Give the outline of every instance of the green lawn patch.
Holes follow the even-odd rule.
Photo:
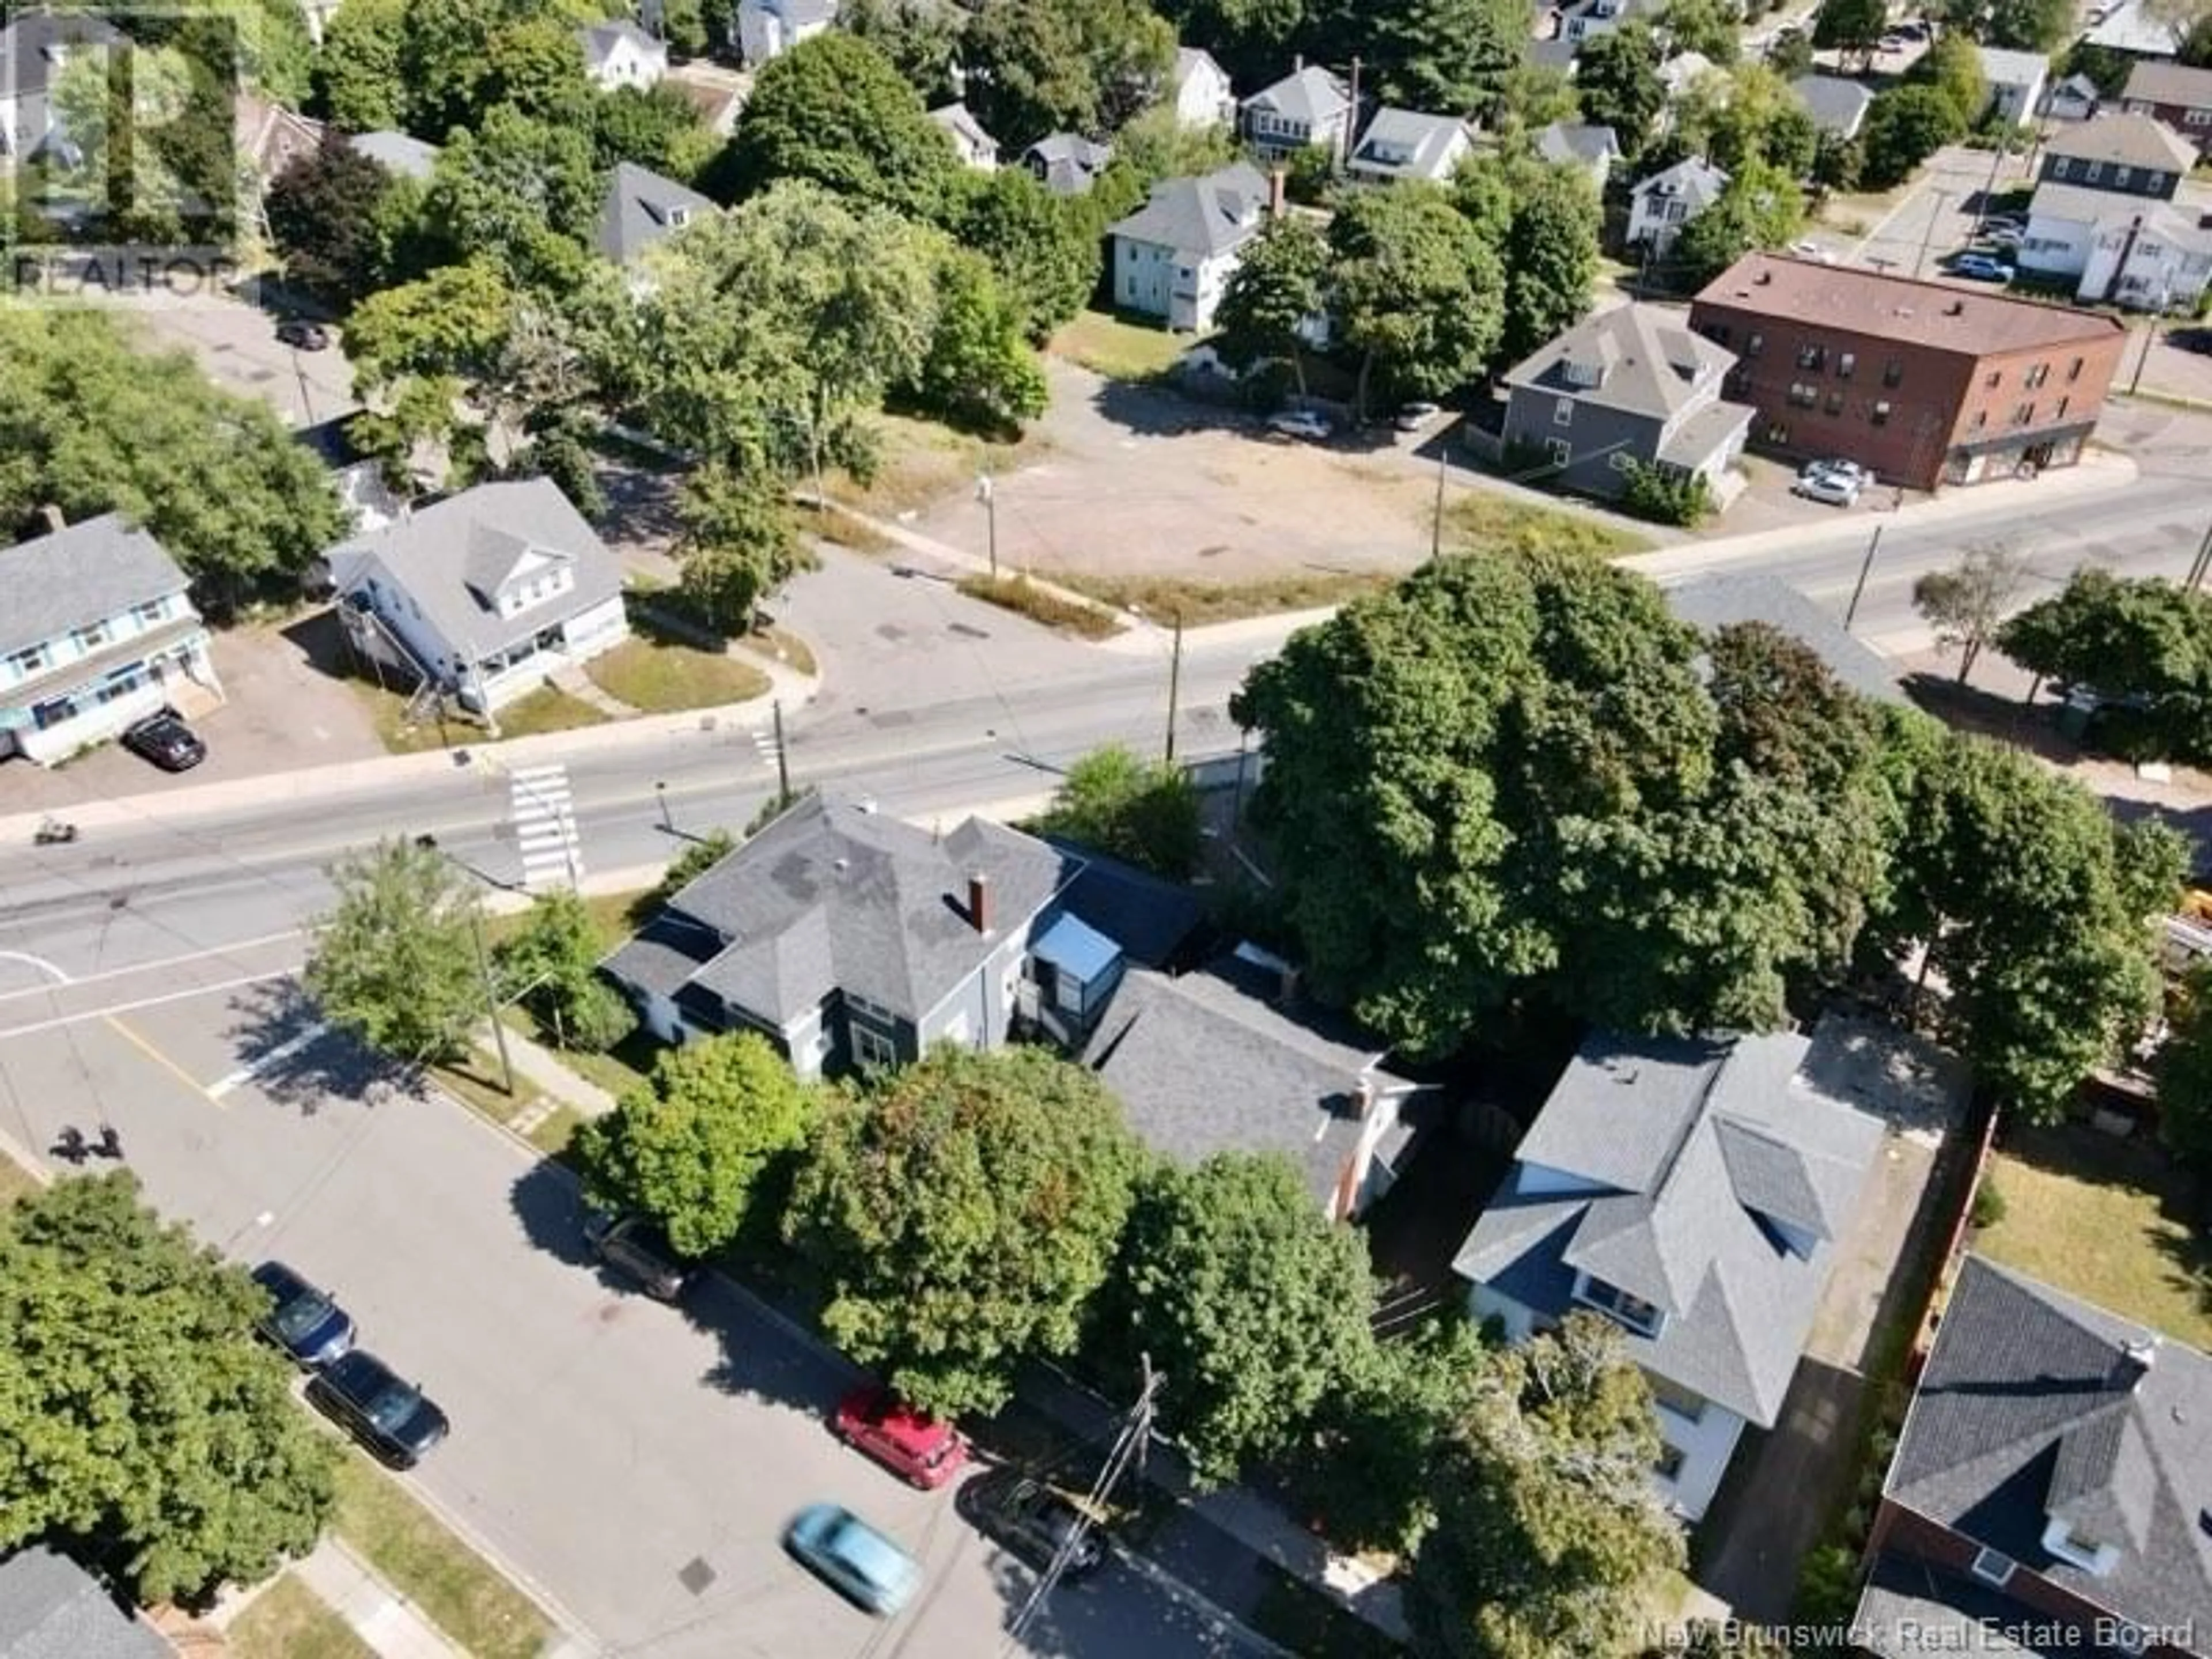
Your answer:
[[[584,1116],[571,1107],[562,1104],[527,1132],[526,1138],[546,1156],[557,1161],[562,1159],[577,1130],[585,1121]]]
[[[1165,373],[1194,343],[1190,337],[1170,333],[1163,327],[1087,309],[1054,334],[1048,349],[1109,380],[1139,381],[1152,380]]]
[[[1340,1655],[1342,1659],[1390,1659],[1407,1651],[1398,1644],[1322,1592],[1291,1575],[1270,1560],[1258,1563],[1265,1587],[1249,1620],[1252,1628],[1294,1653]]]
[[[662,1047],[641,1027],[613,1049],[601,1054],[560,1048],[552,1030],[539,1023],[529,1009],[512,1005],[503,1013],[510,1027],[554,1054],[566,1068],[617,1097],[647,1082],[653,1059]]]
[[[817,662],[807,643],[799,636],[780,629],[769,628],[740,637],[732,642],[741,650],[779,662],[797,673],[811,677],[817,672]]]
[[[1020,575],[1002,575],[995,579],[976,574],[960,579],[956,586],[961,593],[1020,614],[1050,629],[1091,640],[1104,639],[1121,631],[1122,624],[1113,616],[1092,605],[1070,601]]]
[[[263,1589],[225,1631],[229,1654],[235,1659],[376,1659],[376,1650],[361,1638],[340,1615],[298,1578],[288,1571]]]
[[[1551,551],[1609,559],[1649,550],[1655,544],[1639,534],[1587,516],[1519,500],[1496,491],[1477,489],[1448,505],[1445,515],[1450,542],[1483,550],[1522,552]]]
[[[750,663],[726,653],[703,651],[684,644],[634,637],[592,659],[585,667],[589,678],[609,695],[645,713],[668,713],[749,702],[769,690],[769,676]]]
[[[441,723],[434,713],[427,713],[418,723],[409,723],[406,715],[412,696],[411,689],[390,689],[370,681],[353,681],[353,690],[368,709],[375,734],[390,754],[424,753],[447,747],[465,747],[489,740],[489,734],[476,720],[449,712]],[[579,728],[603,723],[608,717],[594,706],[547,685],[506,706],[498,712],[501,738],[520,737]]]
[[[340,1466],[332,1530],[462,1649],[478,1659],[534,1659],[554,1632],[534,1601],[455,1535],[425,1507],[358,1453],[349,1453]]]
[[[428,1068],[430,1076],[441,1088],[482,1116],[501,1126],[509,1126],[516,1116],[535,1106],[542,1094],[529,1079],[518,1072],[511,1096],[501,1088],[502,1072],[495,1054],[477,1048],[465,1060],[449,1065],[435,1065]]]
[[[1306,572],[1239,583],[1216,583],[1167,576],[1102,577],[1086,574],[1054,574],[1054,581],[1115,607],[1136,610],[1154,621],[1167,622],[1180,614],[1187,628],[1256,617],[1329,607],[1390,586],[1398,577],[1376,572]]]
[[[583,904],[600,935],[611,946],[635,932],[639,925],[636,908],[651,889],[636,889],[611,893],[585,896]],[[486,915],[483,923],[487,945],[495,947],[521,933],[528,920],[528,907]]]
[[[549,684],[530,693],[497,711],[501,738],[518,738],[582,728],[605,723],[609,717],[598,708]]]
[[[2197,1204],[2193,1180],[2156,1148],[2121,1141],[2086,1128],[2051,1131],[2020,1130],[2008,1135],[2006,1150],[1992,1158],[1990,1174],[2005,1203],[2002,1220],[1977,1234],[1974,1248],[1992,1259],[2203,1351],[2212,1350],[2212,1246],[2190,1221]]]

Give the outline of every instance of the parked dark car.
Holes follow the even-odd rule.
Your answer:
[[[451,1427],[447,1416],[416,1386],[404,1382],[383,1362],[365,1350],[354,1348],[309,1378],[306,1392],[310,1401],[343,1426],[377,1457],[398,1469],[413,1468],[446,1437]]]
[[[331,1364],[353,1348],[357,1333],[353,1320],[327,1295],[284,1264],[271,1260],[253,1268],[252,1277],[270,1296],[272,1305],[258,1324],[258,1333],[301,1365],[313,1370]]]
[[[332,341],[328,330],[320,324],[295,319],[282,323],[276,331],[276,337],[280,343],[307,351],[319,351],[327,349]]]
[[[1005,1489],[976,1492],[969,1510],[979,1529],[1042,1571],[1072,1538],[1074,1541],[1063,1574],[1066,1578],[1082,1577],[1096,1571],[1109,1559],[1109,1543],[1101,1528],[1073,1503],[1039,1481],[1024,1479]]]
[[[173,708],[165,708],[133,723],[123,732],[120,740],[125,747],[165,770],[174,773],[188,770],[202,763],[208,754],[204,743],[188,727]]]
[[[612,1217],[597,1212],[586,1218],[586,1241],[594,1258],[636,1281],[647,1295],[672,1304],[680,1299],[695,1275],[695,1267],[678,1254],[659,1225],[643,1216]]]

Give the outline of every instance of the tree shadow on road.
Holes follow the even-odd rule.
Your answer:
[[[372,1107],[394,1093],[417,1099],[426,1092],[420,1073],[370,1049],[347,1033],[325,1026],[321,1012],[296,979],[289,977],[247,987],[230,998],[226,1005],[234,1019],[224,1033],[240,1059],[239,1077],[275,1103],[297,1108],[303,1115],[314,1115],[328,1100]]]

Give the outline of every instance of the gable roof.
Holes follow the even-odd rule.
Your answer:
[[[1268,180],[1251,164],[1240,161],[1200,178],[1169,179],[1155,185],[1142,209],[1109,227],[1106,234],[1207,258],[1231,252],[1257,234],[1269,193]]]
[[[1064,908],[1091,927],[1114,939],[1130,959],[1149,968],[1165,969],[1176,964],[1200,933],[1207,920],[1206,905],[1195,890],[1153,874],[1060,836],[1047,834],[1042,837],[1048,845],[1081,861],[1081,870],[1061,892]]]
[[[317,149],[325,141],[325,125],[240,88],[234,98],[234,140],[237,152],[258,178],[267,180],[281,173],[292,161]]]
[[[1776,576],[1753,572],[1713,572],[1662,586],[1662,597],[1673,616],[1706,633],[1733,624],[1760,622],[1808,645],[1844,685],[1867,697],[1900,705],[1906,702],[1889,660],[1840,625],[1833,614]]]
[[[13,653],[129,611],[136,605],[185,591],[188,578],[149,532],[128,524],[120,514],[109,514],[0,550],[0,656]]]
[[[2172,58],[2178,53],[2183,40],[2184,26],[2162,15],[2142,0],[2124,0],[2083,38],[2090,45],[2137,55],[2156,58]]]
[[[1465,123],[1455,118],[1431,115],[1387,105],[1379,109],[1357,142],[1347,165],[1409,178],[1438,179],[1454,146],[1465,144],[1470,136]],[[1406,152],[1405,160],[1388,159],[1382,152]]]
[[[1976,52],[1986,81],[1992,88],[2005,86],[2026,88],[2033,86],[2048,76],[2051,60],[2041,53],[1978,45]]]
[[[975,154],[996,154],[996,142],[963,102],[957,101],[928,111],[928,118]]]
[[[1337,120],[1349,110],[1351,103],[1348,84],[1329,71],[1316,66],[1302,68],[1244,100],[1245,109],[1263,111],[1291,121],[1318,128]]]
[[[612,554],[553,482],[538,477],[481,484],[422,507],[376,532],[342,544],[328,556],[334,581],[341,593],[357,590],[379,563],[450,645],[475,660],[619,595],[620,572]],[[490,600],[518,568],[534,557],[572,566],[573,586],[512,614],[501,615]]]
[[[1024,153],[1024,158],[1041,177],[1048,190],[1056,195],[1084,194],[1112,160],[1112,146],[1093,141],[1078,134],[1066,131],[1051,134],[1032,143]]]
[[[105,19],[89,15],[25,12],[0,29],[0,94],[25,96],[46,93],[72,49],[114,46],[126,38]]]
[[[173,1659],[175,1650],[158,1632],[125,1611],[91,1574],[72,1560],[43,1546],[30,1546],[0,1561],[0,1659]]]
[[[1692,155],[1640,180],[1634,185],[1631,195],[1639,198],[1650,196],[1683,199],[1692,216],[1717,199],[1729,182],[1729,173],[1700,157]]]
[[[2212,232],[2200,224],[2197,216],[2159,200],[2057,182],[2044,182],[2038,185],[2027,208],[2030,222],[2041,218],[2094,227],[2125,226],[2140,218],[2145,228],[2155,231],[2161,240],[2198,252],[2212,246]]]
[[[1863,118],[1874,96],[1872,89],[1860,82],[1834,76],[1814,73],[1798,76],[1790,86],[1811,114],[1817,127],[1825,131],[1844,133],[1853,131]]]
[[[1317,1202],[1330,1205],[1360,1135],[1363,1081],[1376,1091],[1405,1091],[1412,1086],[1380,1068],[1381,1051],[1360,1047],[1322,1018],[1284,1008],[1273,1000],[1277,977],[1248,958],[1231,955],[1206,969],[1172,978],[1139,968],[1127,972],[1085,1047],[1082,1059],[1121,1102],[1132,1128],[1153,1149],[1181,1163],[1194,1164],[1220,1152],[1279,1152],[1301,1169]],[[1380,1153],[1387,1164],[1412,1133],[1402,1126]]]
[[[358,153],[371,159],[398,176],[426,180],[432,176],[435,161],[441,152],[440,147],[418,139],[403,131],[386,130],[352,135],[347,142]]]
[[[867,1000],[913,1023],[938,1006],[1017,930],[1025,927],[1082,868],[1083,860],[1012,829],[971,817],[942,837],[844,798],[812,796],[797,804],[673,896],[665,909],[672,920],[653,937],[657,948],[677,951],[689,963],[668,995],[692,984],[780,1029],[838,990]],[[978,933],[966,913],[969,878],[975,872],[988,879],[991,932]],[[616,977],[651,984],[630,968],[627,945],[607,963]],[[686,928],[714,936],[677,945],[674,939]]]
[[[2142,1626],[2212,1628],[2212,1532],[2201,1523],[2212,1458],[2212,1358],[1972,1254],[1962,1264],[1913,1399],[1884,1488],[1892,1501],[2011,1559],[2074,1595]],[[2102,1578],[2052,1556],[2041,1547],[2048,1512],[2078,1521],[2081,1534],[2118,1547],[2118,1560]]]
[[[576,32],[589,65],[596,70],[609,62],[621,46],[626,44],[648,58],[666,56],[664,45],[635,23],[624,18],[580,27]]]
[[[2123,98],[2194,109],[2212,108],[2212,68],[2190,67],[2175,63],[2148,61],[2136,64],[2122,94]]]
[[[1172,83],[1179,88],[1201,70],[1209,68],[1226,84],[1229,79],[1226,72],[1211,53],[1202,48],[1179,46],[1176,51],[1171,77]]]
[[[1623,410],[1663,422],[1709,393],[1736,361],[1734,354],[1689,330],[1681,313],[1632,302],[1589,316],[1547,343],[1504,375],[1507,386],[1556,392],[1595,406]]]
[[[2194,147],[2171,129],[2151,116],[2128,112],[2103,113],[2052,136],[2044,143],[2045,158],[2061,157],[2187,174],[2198,158]]]
[[[1552,1317],[1571,1311],[1577,1273],[1588,1273],[1659,1308],[1666,1316],[1656,1336],[1628,1332],[1628,1350],[1641,1365],[1763,1426],[1777,1421],[1833,1258],[1883,1133],[1881,1120],[1848,1097],[1878,1085],[1905,1097],[1928,1082],[1893,1063],[1901,1053],[1939,1075],[1917,1040],[1883,1027],[1831,1015],[1813,1034],[1746,1036],[1729,1042],[1592,1036],[1563,1076],[1516,1150],[1516,1178],[1493,1198],[1458,1251],[1454,1271]],[[1781,1229],[1803,1236],[1792,1249]]]
[[[1620,159],[1621,152],[1614,129],[1611,125],[1556,121],[1540,129],[1534,142],[1540,157],[1554,163],[1588,163]]]
[[[612,168],[603,203],[596,245],[601,255],[618,264],[627,264],[648,246],[663,240],[678,228],[678,217],[686,221],[716,210],[716,204],[706,197],[674,180],[625,161]]]

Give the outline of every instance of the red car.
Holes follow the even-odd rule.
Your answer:
[[[831,1419],[834,1431],[842,1439],[920,1488],[934,1489],[948,1482],[965,1462],[969,1450],[966,1438],[950,1425],[913,1411],[884,1387],[864,1386],[845,1397]]]

